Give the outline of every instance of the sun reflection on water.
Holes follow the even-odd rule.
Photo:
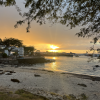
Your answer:
[[[56,69],[57,65],[56,67],[56,62],[54,62],[51,64],[51,68],[55,71],[58,69]]]

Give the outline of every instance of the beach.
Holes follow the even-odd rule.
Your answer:
[[[24,69],[20,67],[17,68],[13,66],[9,65],[2,65],[4,64],[0,65],[0,89],[8,89],[12,91],[14,91],[20,89],[24,89],[34,94],[36,94],[44,96],[48,98],[52,98],[52,100],[55,100],[55,98],[61,98],[59,99],[63,100],[63,96],[66,95],[72,94],[76,96],[78,96],[82,94],[85,94],[88,98],[88,100],[100,100],[100,82],[99,77],[95,77],[73,74],[69,73],[55,72],[47,70],[37,69]],[[18,82],[14,82],[10,80],[12,79],[17,79],[20,81]],[[9,71],[12,71],[11,74],[7,74],[11,72]],[[3,72],[5,73],[2,73]]]

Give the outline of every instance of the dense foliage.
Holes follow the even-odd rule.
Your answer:
[[[4,46],[4,49],[7,49],[9,52],[9,56],[10,54],[10,53],[15,47],[21,47],[23,45],[22,40],[17,39],[13,38],[6,38],[2,40],[1,38],[0,41],[1,39],[0,44]]]
[[[96,43],[100,36],[99,32],[100,32],[100,0],[24,0],[25,8],[29,8],[29,11],[22,14],[20,8],[16,5],[16,1],[14,0],[1,0],[0,3],[2,5],[8,6],[15,5],[17,10],[19,13],[24,19],[22,20],[17,21],[15,27],[18,27],[18,25],[22,25],[23,23],[27,22],[27,27],[26,29],[28,33],[29,31],[30,25],[32,21],[35,21],[41,25],[41,24],[45,24],[47,20],[49,20],[53,23],[59,22],[60,23],[67,26],[71,26],[69,27],[72,28],[77,26],[81,26],[85,25],[84,28],[80,29],[80,32],[76,34],[80,37],[89,37],[95,34],[94,43]]]
[[[36,49],[32,46],[24,46],[24,54],[27,55],[33,55],[35,50]]]
[[[7,54],[6,53],[2,53],[2,58],[7,58]]]

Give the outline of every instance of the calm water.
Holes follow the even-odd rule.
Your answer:
[[[30,68],[36,68],[37,70],[37,68],[41,69],[45,69],[55,71],[60,71],[74,73],[87,75],[100,76],[100,68],[95,68],[97,69],[93,70],[93,66],[96,65],[100,65],[100,62],[97,60],[93,60],[95,61],[88,62],[89,58],[90,57],[83,56],[79,56],[81,57],[46,57],[44,58],[50,59],[54,59],[57,61],[50,63],[40,64],[34,65],[31,67],[27,67]]]

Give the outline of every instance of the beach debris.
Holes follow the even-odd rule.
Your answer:
[[[21,82],[17,79],[11,79],[12,82],[16,82],[19,83]]]
[[[95,67],[100,67],[99,65],[95,65]]]
[[[42,69],[42,71],[46,71],[48,70]]]
[[[17,65],[13,66],[16,68],[19,66]]]
[[[63,72],[60,74],[68,74],[64,72]]]
[[[15,73],[17,72],[11,71],[4,71],[7,72],[11,73]]]
[[[4,74],[7,75],[12,75],[12,73],[6,73],[8,74]]]
[[[53,71],[49,71],[48,69],[48,73],[49,72],[55,73]]]
[[[87,85],[83,84],[77,84],[84,87],[87,87]]]
[[[94,67],[93,65],[93,70],[96,71],[96,68],[100,67],[99,65],[95,65]]]
[[[36,74],[33,75],[36,77],[42,77],[40,75]]]
[[[4,74],[4,72],[1,72],[0,75]]]

